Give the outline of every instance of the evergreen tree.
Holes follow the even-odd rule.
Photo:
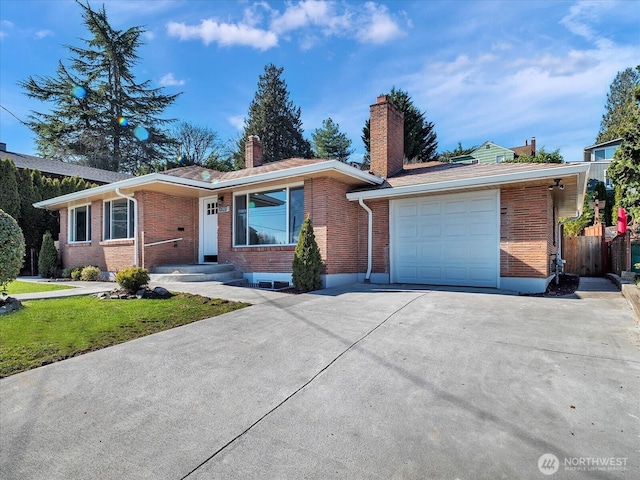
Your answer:
[[[304,221],[300,229],[298,242],[295,249],[292,270],[292,278],[294,287],[302,291],[310,291],[320,289],[322,285],[321,277],[322,265],[321,255],[315,237],[311,220],[308,216]]]
[[[433,123],[426,120],[426,112],[422,112],[414,105],[412,100],[408,93],[399,89],[393,87],[388,95],[390,100],[404,115],[404,153],[405,161],[412,162],[426,162],[438,159],[437,149],[438,145]],[[363,132],[362,139],[365,145],[366,152],[364,161],[368,166],[370,159],[370,120],[367,119],[363,128]]]
[[[340,132],[339,125],[330,118],[323,120],[322,127],[315,130],[312,134],[313,153],[316,158],[333,159],[343,162],[347,162],[349,157],[354,151],[351,147],[351,141],[345,134]]]
[[[52,237],[49,231],[43,235],[42,246],[39,253],[38,264],[38,271],[40,276],[44,278],[54,278],[58,264],[58,254]]]
[[[256,94],[249,107],[248,116],[245,120],[243,135],[239,138],[234,156],[234,161],[237,166],[244,165],[245,146],[249,135],[257,135],[261,139],[263,158],[265,163],[296,157],[312,158],[311,144],[303,137],[303,133],[300,108],[295,106],[289,98],[289,93],[286,83],[282,77],[284,68],[270,64],[265,67],[264,74],[260,75]]]
[[[20,195],[18,188],[17,177],[17,170],[13,162],[9,158],[5,159],[0,159],[0,209],[15,219],[20,219],[20,206],[21,202]]]
[[[605,107],[606,111],[601,120],[600,130],[596,139],[596,144],[619,138],[622,134],[622,130],[627,120],[638,113],[639,108],[634,98],[634,91],[640,84],[640,65],[636,69],[628,68],[621,72],[618,72],[610,87]]]
[[[640,219],[640,85],[635,90],[636,110],[627,118],[626,122],[620,130],[620,134],[623,140],[607,170],[608,175],[619,190],[619,205],[629,212],[632,218],[639,223]],[[638,71],[640,75],[640,66],[637,66]]]
[[[140,61],[136,51],[142,45],[141,36],[145,30],[138,26],[123,31],[113,29],[109,24],[104,6],[98,11],[92,10],[89,5],[78,2],[83,11],[83,20],[92,37],[84,40],[86,48],[67,46],[74,56],[68,68],[60,60],[55,77],[43,76],[31,77],[20,83],[28,96],[54,105],[50,113],[33,112],[27,125],[35,132],[38,151],[42,156],[68,159],[90,166],[115,171],[137,172],[141,167],[167,157],[171,140],[162,127],[172,121],[158,117],[179,95],[164,95],[160,88],[151,88],[149,81],[137,83],[131,69]]]

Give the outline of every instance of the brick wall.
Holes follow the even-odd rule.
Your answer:
[[[140,250],[143,243],[152,243],[177,238],[184,239],[175,243],[168,243],[144,248],[144,267],[150,269],[157,265],[172,264],[198,263],[199,211],[199,199],[193,198],[162,194],[157,192],[145,191],[136,195],[139,201],[140,233]],[[142,265],[143,258],[140,252],[140,262]],[[185,230],[177,230],[181,227]]]
[[[365,204],[372,210],[373,214],[372,237],[373,237],[372,256],[372,273],[383,273],[388,274],[390,270],[389,251],[389,201],[384,199],[365,201]],[[358,209],[357,217],[358,233],[358,273],[365,273],[367,269],[368,231],[368,213],[356,202],[352,202]]]
[[[147,243],[181,237],[185,238],[174,248],[172,243],[151,247],[146,247],[144,253],[144,266],[150,269],[157,264],[194,263],[198,261],[198,199],[168,195],[155,192],[141,192],[135,195],[138,200],[139,230],[139,265],[143,262],[142,246],[144,233],[144,242]],[[94,201],[91,205],[91,242],[75,243],[71,244],[67,243],[68,209],[60,210],[61,231],[60,236],[61,254],[63,267],[70,267],[90,265],[98,266],[101,270],[114,272],[134,265],[134,243],[132,239],[122,240],[102,241],[103,231],[103,201]],[[185,232],[178,231],[177,227],[185,227]]]
[[[330,177],[307,179],[304,184],[304,205],[305,216],[311,216],[314,228],[314,233],[324,264],[324,273],[328,274],[357,272],[358,261],[357,256],[358,233],[356,229],[349,226],[352,218],[356,217],[359,206],[347,200],[345,196],[350,187]],[[291,272],[295,246],[265,246],[233,247],[232,227],[233,223],[233,212],[231,207],[230,212],[218,214],[218,234],[219,262],[223,263],[227,262],[232,263],[244,272]],[[232,207],[231,194],[228,194],[228,205]]]
[[[501,277],[517,277],[546,278],[550,272],[549,264],[550,260],[549,255],[555,251],[553,244],[552,204],[551,197],[546,184],[515,187],[501,189],[501,198],[500,211],[501,215],[500,238],[500,246],[501,252],[500,261]]]

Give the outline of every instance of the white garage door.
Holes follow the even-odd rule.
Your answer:
[[[392,282],[442,285],[498,287],[499,269],[499,230],[498,189],[482,192],[411,198],[391,201],[390,223],[391,235],[391,258]]]

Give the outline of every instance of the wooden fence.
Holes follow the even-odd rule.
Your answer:
[[[631,250],[630,233],[628,230],[626,233],[615,237],[610,243],[611,259],[611,271],[619,276],[622,271],[626,271],[631,270]]]
[[[602,249],[602,237],[598,236],[564,236],[562,242],[562,254],[563,258],[566,262],[565,267],[565,272],[582,276],[598,276],[603,275],[604,271]]]

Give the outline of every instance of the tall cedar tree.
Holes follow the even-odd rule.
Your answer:
[[[258,89],[249,107],[248,116],[245,120],[243,134],[238,140],[234,158],[235,166],[244,166],[244,160],[245,146],[249,135],[257,135],[261,139],[263,158],[265,163],[296,157],[311,158],[312,154],[310,142],[303,137],[303,133],[300,108],[295,106],[289,98],[289,94],[286,83],[282,77],[284,68],[270,64],[265,67],[264,74],[260,75],[258,83]]]
[[[312,291],[322,288],[321,274],[322,268],[322,261],[320,252],[315,237],[311,219],[307,216],[302,225],[299,234],[299,238],[294,253],[294,258],[292,266],[292,279],[294,287],[302,291]]]
[[[50,113],[32,112],[27,125],[35,132],[38,153],[47,158],[58,158],[112,171],[135,172],[167,158],[172,141],[162,127],[173,121],[158,117],[181,94],[165,95],[161,88],[150,88],[150,81],[137,83],[132,70],[139,61],[137,50],[142,44],[141,37],[145,30],[137,25],[124,31],[113,29],[109,24],[104,6],[98,11],[92,10],[90,6],[77,2],[82,9],[83,21],[93,38],[83,40],[87,48],[67,46],[73,56],[69,67],[59,61],[56,76],[35,76],[19,83],[29,97],[54,104]]]
[[[335,123],[330,117],[322,122],[322,127],[317,129],[311,134],[312,138],[313,153],[316,158],[333,159],[343,162],[347,162],[349,157],[354,151],[351,147],[352,142],[346,135],[339,130],[339,124]]]
[[[606,171],[616,186],[619,205],[627,210],[638,226],[640,226],[640,86],[637,86],[634,93],[636,106],[635,112],[630,115],[621,129],[620,134],[623,140],[621,145],[614,154],[614,158]],[[637,66],[638,74],[640,74],[640,66]]]
[[[21,200],[17,175],[17,170],[13,162],[9,159],[0,159],[0,208],[7,214],[16,220],[20,218],[21,210],[20,208]]]
[[[438,145],[433,123],[426,120],[426,112],[422,112],[414,105],[412,100],[408,93],[399,89],[393,87],[388,95],[390,100],[404,115],[404,153],[405,161],[412,162],[424,162],[436,160],[438,159],[437,149]],[[365,145],[366,153],[364,159],[364,166],[368,167],[370,160],[370,120],[367,119],[363,128],[363,132],[362,139]]]
[[[596,144],[616,139],[622,136],[622,131],[627,120],[633,116],[638,114],[639,108],[634,98],[634,91],[640,84],[640,65],[636,69],[628,68],[617,74],[610,86],[605,107],[606,111],[602,118],[599,132],[596,140]]]

